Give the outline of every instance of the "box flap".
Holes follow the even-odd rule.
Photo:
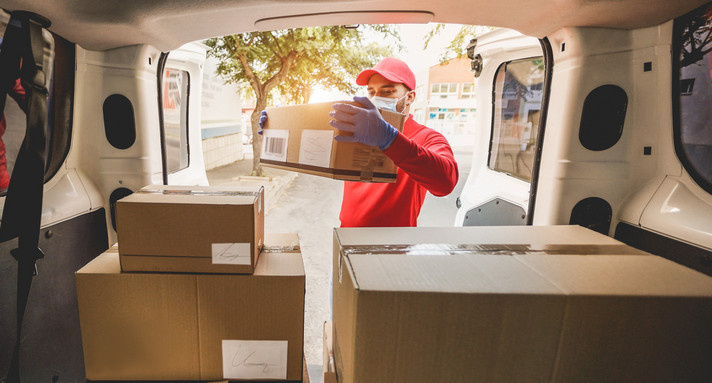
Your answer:
[[[612,256],[608,255],[567,256],[536,254],[534,255],[519,255],[515,257],[567,293],[573,295],[665,296],[712,297],[712,278],[663,258],[656,256],[643,257],[627,255]]]
[[[263,252],[260,255],[259,261],[253,275],[274,276],[304,276],[305,274],[301,253],[289,253]]]
[[[120,274],[121,272],[118,250],[113,248],[111,249],[99,256],[98,256],[77,271],[77,274]]]
[[[504,294],[514,293],[527,294],[562,294],[558,288],[515,258],[510,256],[488,255],[409,256],[405,255],[384,254],[360,255],[347,256],[358,289],[362,291],[398,291],[421,292],[481,293]]]

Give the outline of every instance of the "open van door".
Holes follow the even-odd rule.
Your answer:
[[[542,103],[546,73],[545,62],[539,40],[505,29],[498,29],[487,33],[478,38],[472,55],[477,98],[476,137],[471,171],[459,199],[460,206],[455,221],[455,226],[510,225],[523,225],[527,223],[532,183],[535,179],[539,146],[542,138],[541,130]]]
[[[161,90],[162,127],[163,135],[164,171],[167,175],[167,185],[208,185],[201,143],[201,93],[203,78],[203,70],[206,59],[207,46],[197,42],[187,44],[175,51],[168,53],[162,73]]]

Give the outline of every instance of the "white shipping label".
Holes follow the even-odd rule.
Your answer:
[[[273,129],[263,129],[262,156],[260,158],[277,161],[286,162],[287,158],[287,146],[289,138],[289,130]]]
[[[287,363],[288,341],[266,341],[244,340],[222,340],[223,374],[223,378],[228,379],[287,379]]]
[[[302,164],[328,168],[330,165],[332,145],[334,136],[334,130],[303,130],[302,132],[299,157],[299,163]]]
[[[251,248],[250,243],[212,243],[212,263],[215,264],[244,265],[251,265]]]

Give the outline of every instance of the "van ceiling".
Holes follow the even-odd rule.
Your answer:
[[[431,22],[497,26],[514,29],[531,36],[543,37],[563,27],[582,26],[630,29],[656,25],[683,14],[706,2],[706,0],[388,0],[354,0],[342,1],[320,0],[52,0],[0,0],[0,6],[8,11],[17,10],[32,11],[50,19],[52,23],[51,31],[90,50],[103,50],[134,44],[148,44],[166,52],[185,43],[206,38],[256,30],[261,25],[281,25],[285,27],[344,24],[352,12],[354,16],[352,24],[369,22],[380,23],[409,22],[408,18],[402,18],[403,12],[421,11],[421,15],[431,13]],[[339,13],[338,17],[329,17],[332,12]],[[365,13],[374,16],[364,18]]]

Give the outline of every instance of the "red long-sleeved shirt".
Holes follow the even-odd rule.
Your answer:
[[[386,227],[417,226],[417,219],[428,191],[435,196],[445,196],[451,193],[457,183],[459,175],[457,165],[451,148],[443,135],[414,121],[411,114],[405,123],[403,131],[384,152],[398,167],[396,183],[370,183],[345,181],[344,192],[340,217],[342,227]]]
[[[5,132],[7,124],[4,112],[2,112],[2,116],[0,118],[0,190],[5,189],[9,186],[10,176],[7,170],[6,147],[2,138]],[[7,94],[18,101],[18,104],[22,104],[25,99],[25,91],[21,84],[21,80],[18,78],[15,82],[13,89]]]

